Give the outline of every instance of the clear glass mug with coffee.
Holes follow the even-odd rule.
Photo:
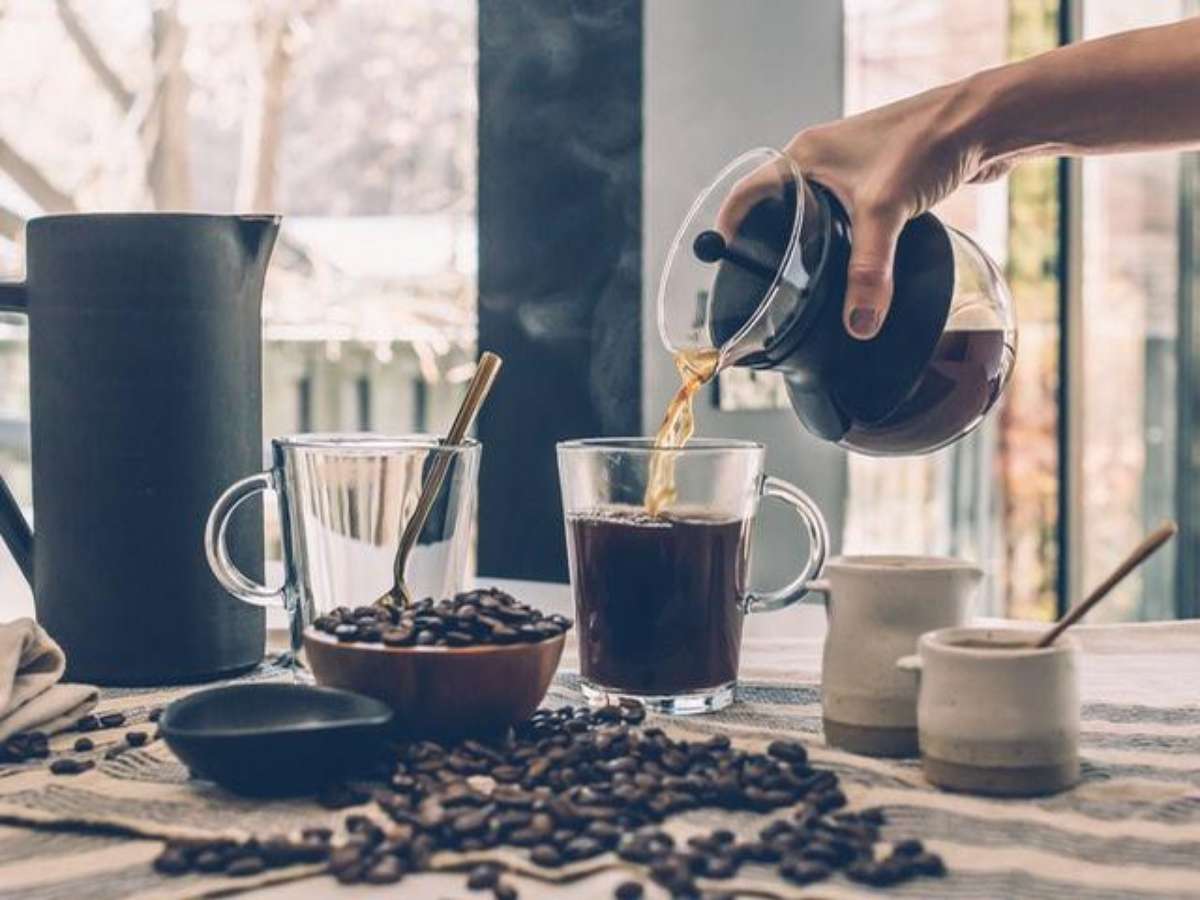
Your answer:
[[[927,212],[909,222],[901,233],[895,259],[893,304],[877,337],[863,342],[848,336],[841,320],[852,235],[851,221],[832,192],[804,176],[789,157],[768,148],[749,152],[730,163],[698,197],[676,235],[658,288],[659,335],[687,377],[703,381],[729,365],[781,371],[796,415],[811,433],[855,451],[873,455],[920,454],[941,448],[973,430],[998,401],[1015,362],[1016,328],[1012,299],[995,263],[976,243]]]
[[[780,609],[802,598],[823,566],[829,541],[825,520],[810,498],[788,482],[764,476],[765,447],[754,442],[696,439],[681,447],[661,447],[653,439],[613,438],[562,442],[557,448],[584,694],[593,705],[632,698],[659,712],[696,713],[719,709],[732,702],[739,662],[743,615]],[[752,522],[763,497],[779,499],[797,511],[808,546],[808,557],[793,581],[777,591],[759,592],[748,588]]]

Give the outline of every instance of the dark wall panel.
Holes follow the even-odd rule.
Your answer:
[[[641,176],[642,120],[642,2],[631,0],[479,0],[479,345],[503,355],[506,364],[478,424],[484,450],[480,489],[479,571],[484,575],[563,581],[566,571],[554,443],[565,438],[640,432]]]

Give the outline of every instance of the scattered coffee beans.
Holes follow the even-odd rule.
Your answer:
[[[881,810],[837,811],[847,802],[833,773],[810,766],[803,744],[776,740],[763,754],[737,750],[724,735],[701,741],[675,741],[658,728],[640,726],[645,710],[632,704],[594,709],[540,710],[501,740],[466,740],[449,746],[424,740],[400,746],[384,787],[337,786],[320,797],[329,809],[375,803],[380,819],[354,812],[345,817],[346,840],[333,847],[329,829],[308,829],[295,841],[171,843],[154,864],[164,874],[213,871],[238,876],[299,862],[322,862],[340,883],[392,884],[426,868],[435,851],[483,851],[504,845],[527,848],[531,862],[549,869],[615,852],[623,861],[645,867],[651,879],[674,896],[700,895],[698,880],[732,879],[745,864],[774,867],[780,878],[799,886],[821,881],[841,872],[857,883],[882,888],[921,876],[936,877],[946,874],[942,860],[915,840],[895,842],[889,855],[876,854],[885,817]],[[660,825],[673,814],[703,807],[761,812],[790,809],[790,816],[766,821],[755,839],[745,840],[722,828],[678,844]],[[468,887],[500,898],[517,896],[497,864],[483,864],[468,873]],[[618,900],[638,900],[643,885],[631,880],[617,888]]]
[[[139,730],[131,730],[125,734],[125,740],[130,747],[140,747],[147,743],[148,737],[147,733]]]
[[[10,736],[0,745],[0,762],[20,763],[36,759],[43,759],[49,756],[48,736],[41,732],[34,731],[18,733]]]
[[[572,620],[560,615],[543,615],[540,611],[521,603],[505,592],[494,588],[457,594],[454,598],[435,602],[429,597],[401,610],[375,605],[354,608],[340,607],[314,621],[313,627],[343,642],[363,642],[395,647],[417,646],[456,647],[536,642],[557,637],[572,628]]]
[[[82,760],[67,757],[54,760],[49,767],[53,775],[75,775],[89,770],[93,768],[95,764],[92,760]]]
[[[84,737],[79,737],[74,743],[73,747],[76,752],[87,752],[94,749],[94,743],[90,738]]]
[[[126,719],[124,714],[119,712],[104,714],[99,717],[99,724],[101,727],[108,728],[118,727],[125,724]]]

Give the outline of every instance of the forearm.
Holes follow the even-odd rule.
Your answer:
[[[1029,59],[980,73],[962,82],[961,125],[982,166],[1030,155],[1083,155],[1136,150],[1178,148],[1200,144],[1200,17],[1174,24],[1129,32],[1067,46]]]

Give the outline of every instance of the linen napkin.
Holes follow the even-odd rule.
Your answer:
[[[0,742],[17,733],[38,730],[49,735],[66,729],[95,706],[98,699],[98,689],[89,685],[59,683],[66,666],[66,657],[60,646],[32,619],[23,618],[0,625]]]

